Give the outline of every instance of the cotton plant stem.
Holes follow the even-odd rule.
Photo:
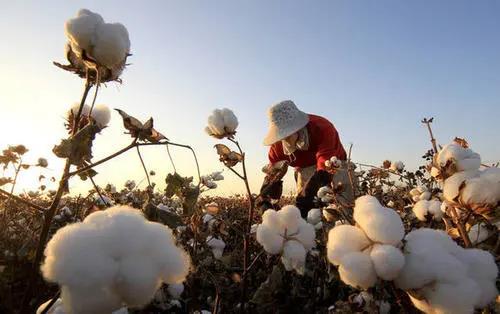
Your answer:
[[[109,207],[110,205],[104,198],[102,194],[101,193],[99,188],[95,182],[95,180],[91,177],[89,177],[90,180],[99,197],[104,203],[106,207]]]
[[[433,147],[434,153],[436,153],[438,152],[436,140],[434,137],[430,123],[431,124],[433,120],[433,118],[429,119],[425,118],[422,121],[422,123],[426,124],[428,130],[430,135],[431,141]]]
[[[139,146],[136,146],[136,149],[142,166],[145,173],[148,184],[148,187],[151,188],[151,183],[148,171],[147,170],[146,166],[142,157]]]
[[[464,242],[465,247],[468,248],[472,247],[472,245],[469,236],[468,238],[468,234],[466,231],[465,224],[461,220],[454,206],[448,206],[452,215],[452,217],[456,225],[460,235],[462,238]]]

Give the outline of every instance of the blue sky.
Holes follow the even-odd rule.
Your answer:
[[[58,176],[62,162],[51,157],[51,148],[65,135],[62,126],[64,111],[80,97],[83,81],[54,67],[50,61],[64,61],[64,21],[75,15],[79,8],[87,8],[101,14],[106,21],[123,23],[129,31],[132,47],[131,65],[123,75],[124,85],[109,84],[99,95],[98,101],[143,119],[153,116],[158,129],[175,141],[190,144],[198,151],[203,173],[222,169],[212,147],[217,143],[202,132],[211,109],[225,107],[233,108],[240,121],[238,137],[248,156],[252,187],[258,188],[262,176],[258,170],[266,161],[266,148],[260,144],[267,128],[266,110],[271,104],[284,99],[293,99],[302,110],[330,118],[337,128],[346,147],[353,142],[353,159],[378,165],[384,159],[403,160],[410,168],[421,164],[420,156],[429,146],[428,136],[420,121],[423,116],[435,116],[435,134],[443,145],[456,136],[466,137],[474,149],[487,161],[500,160],[500,148],[498,144],[500,107],[500,1],[153,1],[130,3],[119,1],[60,1],[30,2],[2,1],[1,33],[4,44],[0,50],[0,83],[1,145],[24,143],[32,149],[28,158],[50,157],[52,174]],[[137,156],[131,153],[99,169],[98,183],[114,182],[120,186],[128,177],[139,181],[143,178]],[[119,116],[115,114],[110,125],[95,141],[95,159],[102,157],[128,144]],[[166,173],[172,170],[164,149],[148,148],[144,153],[147,163],[159,174],[154,180],[161,184]],[[188,153],[174,150],[180,174],[193,175],[193,162]],[[244,190],[228,171],[219,191],[228,194]],[[78,190],[88,190],[88,184],[74,180],[71,185]],[[23,175],[26,187],[39,172]],[[293,186],[289,176],[287,186],[290,190]]]

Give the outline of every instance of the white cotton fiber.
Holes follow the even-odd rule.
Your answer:
[[[465,185],[460,194],[460,200],[462,204],[473,205],[486,205],[495,206],[500,200],[500,182],[495,182],[486,177],[480,176],[474,178],[468,179],[465,183]]]
[[[49,314],[66,314],[66,312],[64,310],[61,298],[58,298],[56,301],[50,308],[46,313]],[[36,312],[36,314],[41,314],[45,309],[51,301],[51,300],[46,301],[46,302],[39,306]]]
[[[339,272],[341,280],[345,283],[354,287],[358,288],[367,289],[375,285],[377,279],[377,275],[374,268],[372,261],[369,255],[359,252],[352,252],[343,256],[340,262]]]
[[[224,249],[226,245],[224,241],[219,238],[211,236],[208,236],[206,240],[207,245],[211,248],[213,254],[216,259],[220,259],[222,257]]]
[[[226,131],[231,133],[235,131],[238,125],[238,120],[235,114],[231,110],[227,108],[223,108],[221,111],[222,117],[223,115],[224,126]]]
[[[176,284],[169,284],[167,288],[167,290],[171,297],[175,299],[179,299],[184,290],[184,285],[183,283],[180,283]]]
[[[427,215],[430,215],[434,220],[438,221],[442,219],[443,213],[441,210],[441,202],[437,200],[420,200],[415,204],[413,208],[413,212],[419,221],[427,221]]]
[[[371,258],[376,272],[378,276],[384,280],[392,280],[396,278],[403,267],[405,262],[405,258],[401,251],[393,246],[389,245],[379,245],[375,244],[370,253]]]
[[[92,56],[97,60],[99,64],[106,66],[108,68],[113,68],[120,65],[126,58],[130,50],[130,43],[128,31],[121,23],[105,23],[97,25],[94,46]]]
[[[471,242],[474,245],[482,242],[488,238],[490,236],[492,232],[487,228],[485,223],[477,223],[470,228],[468,232],[468,235]]]
[[[321,222],[322,217],[322,213],[321,209],[317,208],[310,209],[307,215],[307,222],[313,225],[315,225]]]
[[[481,159],[480,155],[476,153],[472,150],[468,148],[464,148],[457,143],[454,142],[444,146],[442,150],[438,152],[436,159],[440,167],[444,166],[449,162],[454,162],[456,166],[457,171],[462,171],[475,170],[479,169],[481,163]]]
[[[295,270],[299,274],[303,275],[305,266],[306,250],[302,244],[297,241],[291,240],[286,242],[283,249],[283,253],[281,257],[282,262],[285,267],[286,271]]]
[[[308,223],[301,217],[300,212],[296,206],[288,205],[277,211],[270,209],[265,211],[262,218],[262,223],[257,226],[256,237],[257,242],[263,246],[266,252],[273,254],[277,254],[282,253],[282,262],[285,266],[287,270],[295,270],[298,274],[303,274],[303,265],[308,251],[315,247],[315,231],[314,226]]]
[[[98,14],[94,13],[89,10],[83,9],[78,12],[77,17],[68,20],[65,25],[65,31],[72,49],[79,58],[82,59],[82,52],[85,51],[88,58],[94,59],[99,65],[104,66],[110,69],[121,68],[130,50],[130,43],[128,31],[122,24],[116,23],[105,23],[102,17]]]
[[[97,125],[101,128],[107,126],[110,121],[111,117],[111,113],[109,107],[103,104],[97,104],[93,109],[91,113],[91,117],[95,120]]]
[[[460,189],[463,183],[469,179],[473,178],[478,177],[480,173],[476,170],[471,170],[473,171],[468,171],[458,172],[454,174],[448,178],[444,181],[443,190],[443,194],[445,199],[450,202],[455,202],[458,197],[460,193]]]
[[[335,265],[339,265],[342,258],[345,255],[352,252],[358,252],[366,248],[372,244],[370,242],[362,230],[354,226],[348,225],[339,225],[330,230],[328,235],[327,250],[327,256],[330,262]]]
[[[63,303],[66,311],[74,313],[99,313],[110,312],[117,309],[123,304],[138,306],[148,303],[162,282],[171,283],[183,282],[188,272],[190,265],[189,256],[181,249],[176,246],[171,230],[163,225],[147,221],[140,211],[127,206],[116,206],[109,209],[92,213],[83,222],[69,225],[58,230],[49,242],[45,250],[45,260],[41,268],[44,278],[61,286]]]
[[[380,204],[376,198],[372,196],[364,196],[356,199],[354,210],[354,220],[358,223],[365,233],[372,241],[387,244],[395,245],[401,241],[404,235],[404,229],[401,218],[393,209],[384,207]]]

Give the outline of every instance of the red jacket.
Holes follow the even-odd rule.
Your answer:
[[[341,160],[346,160],[346,153],[342,145],[338,134],[333,124],[323,117],[309,114],[309,122],[306,127],[308,132],[309,140],[309,147],[307,151],[297,150],[293,153],[293,156],[289,156],[284,153],[281,140],[270,147],[268,156],[271,163],[273,163],[284,160],[288,160],[291,166],[298,168],[303,168],[316,165],[317,169],[325,170],[324,162],[334,156]]]

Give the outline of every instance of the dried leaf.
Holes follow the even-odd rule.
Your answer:
[[[86,163],[91,161],[92,155],[92,142],[95,138],[95,134],[99,132],[100,128],[91,122],[75,134],[75,135],[68,139],[63,139],[60,144],[54,147],[53,151],[56,156],[60,158],[69,158],[71,164],[79,166]]]
[[[226,145],[220,144],[216,144],[214,147],[216,148],[217,152],[219,155],[219,160],[224,163],[227,167],[232,167],[243,160],[244,156],[236,152],[230,150]]]
[[[119,109],[114,109],[122,116],[124,127],[128,130],[130,135],[134,138],[138,138],[143,141],[146,140],[154,143],[158,142],[163,139],[168,140],[165,136],[156,130],[153,126],[153,118],[148,119],[144,124],[134,117],[129,115],[123,111]]]

